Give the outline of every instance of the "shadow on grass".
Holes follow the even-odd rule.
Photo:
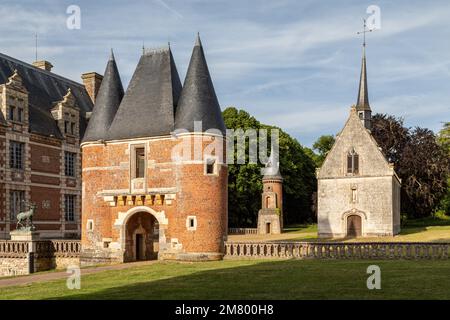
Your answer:
[[[233,300],[272,299],[450,299],[450,278],[443,272],[449,269],[450,261],[387,261],[299,260],[267,261],[258,262],[252,261],[247,265],[232,266],[230,261],[222,262],[225,267],[200,271],[164,279],[150,279],[151,267],[135,272],[128,278],[130,283],[114,285],[114,280],[108,288],[99,289],[94,279],[82,279],[82,289],[68,296],[56,297],[50,299],[88,299],[92,300],[117,299],[130,299],[147,300],[174,299],[189,300],[193,299],[218,300],[229,299]],[[366,286],[367,275],[366,270],[369,264],[378,264],[383,269],[383,290],[368,290]],[[174,262],[167,267],[176,266]],[[111,277],[118,278],[112,272]]]

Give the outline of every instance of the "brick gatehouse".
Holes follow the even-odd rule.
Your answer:
[[[82,247],[81,260],[83,264],[92,264],[100,262],[122,262],[153,259],[204,260],[222,259],[227,232],[227,166],[223,163],[224,156],[218,153],[211,145],[222,146],[223,151],[225,128],[219,105],[210,76],[201,42],[198,37],[195,45],[184,85],[180,81],[170,47],[144,52],[139,62],[125,94],[113,54],[109,60],[88,127],[81,145],[83,157],[82,162]],[[193,157],[190,149],[175,161],[172,152],[184,142],[183,146],[192,145],[200,140],[201,158]],[[194,123],[201,123],[202,129],[198,129]]]

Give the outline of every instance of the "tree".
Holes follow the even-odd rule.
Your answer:
[[[279,128],[262,124],[244,110],[230,107],[223,111],[223,115],[227,129],[267,129],[270,137],[270,129],[280,129],[279,139],[280,171],[283,177],[283,199],[285,224],[307,221],[313,218],[312,209],[312,193],[316,190],[315,165],[305,149],[293,138]],[[256,226],[258,212],[261,207],[262,179],[261,172],[262,164],[248,164],[247,160],[245,164],[228,164],[229,180],[229,224],[233,227],[245,227]],[[246,154],[248,157],[248,140],[246,146]]]
[[[317,158],[316,156],[315,160],[317,167],[320,167],[325,159],[328,153],[331,149],[335,142],[335,140],[334,136],[330,135],[324,135],[320,137],[319,137],[313,145],[313,149],[317,151],[318,153]]]
[[[448,156],[450,159],[450,122],[445,122],[447,123],[444,123],[443,129],[439,131],[437,142],[438,140],[439,145],[445,150],[446,150]],[[440,208],[445,214],[450,215],[450,174],[447,179],[447,185],[448,185],[446,194],[441,201]]]
[[[404,127],[402,119],[386,115],[376,114],[372,120],[372,134],[389,162],[393,163],[396,172],[402,180],[402,193],[401,210],[406,213],[410,217],[422,217],[432,215],[435,210],[447,191],[447,178],[450,171],[450,164],[448,155],[444,150],[437,142],[436,137],[431,130],[418,127],[412,129]]]

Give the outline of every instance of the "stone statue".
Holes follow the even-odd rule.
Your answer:
[[[36,206],[34,203],[30,203],[30,208],[28,211],[20,212],[17,216],[17,223],[16,228],[17,230],[26,231],[33,231],[35,228],[32,221]]]

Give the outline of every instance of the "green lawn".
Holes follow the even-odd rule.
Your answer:
[[[353,261],[335,260],[331,261],[307,260],[277,260],[267,261],[255,260],[235,261],[227,260],[215,262],[193,263],[159,262],[154,264],[123,270],[106,271],[82,277],[80,290],[67,290],[64,280],[41,283],[19,287],[0,288],[0,299],[245,299],[450,299],[450,260],[442,261]],[[367,275],[366,270],[371,263],[381,267],[381,290],[368,290],[366,286]]]

